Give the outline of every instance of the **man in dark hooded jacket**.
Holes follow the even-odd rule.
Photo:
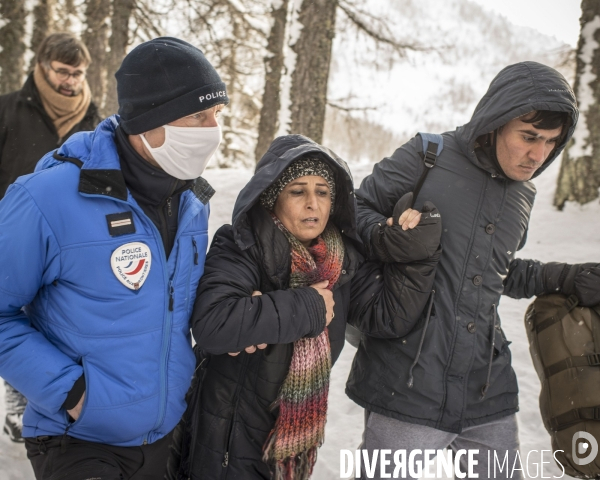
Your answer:
[[[436,275],[434,309],[429,323],[419,322],[409,334],[398,340],[381,340],[363,334],[347,385],[347,395],[367,411],[363,448],[368,450],[433,449],[479,449],[475,473],[487,479],[488,453],[496,452],[501,462],[507,454],[509,466],[495,475],[510,477],[518,449],[517,421],[518,389],[507,341],[496,313],[501,294],[520,299],[556,291],[578,295],[582,304],[598,304],[598,287],[589,281],[598,273],[598,264],[572,265],[515,259],[516,251],[525,245],[530,214],[536,191],[530,179],[542,173],[554,161],[571,137],[578,117],[576,101],[568,83],[556,70],[534,62],[525,62],[505,67],[492,82],[468,124],[443,135],[443,148],[416,198],[415,209],[428,199],[438,206],[443,219],[442,254]],[[398,199],[414,189],[424,169],[421,138],[414,138],[376,166],[357,191],[359,232],[374,256],[380,256],[387,237],[393,238],[398,227],[384,225]]]

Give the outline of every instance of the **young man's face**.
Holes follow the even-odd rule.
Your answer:
[[[562,131],[562,127],[551,130],[538,129],[532,124],[524,122],[523,119],[533,116],[536,112],[509,121],[497,135],[496,144],[496,152],[499,164],[507,177],[517,181],[526,181],[532,178],[533,174],[542,166],[558,142]]]
[[[75,67],[58,61],[53,61],[47,66],[41,65],[45,73],[45,77],[50,86],[59,93],[66,96],[77,96],[81,91],[84,84],[87,65],[83,63]]]

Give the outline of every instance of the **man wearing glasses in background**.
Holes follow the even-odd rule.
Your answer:
[[[91,101],[90,89],[85,79],[86,71],[91,61],[87,48],[80,40],[67,33],[57,33],[47,36],[40,46],[34,71],[30,73],[21,90],[0,96],[0,200],[4,196],[8,186],[20,176],[33,172],[37,162],[44,154],[59,147],[69,136],[80,131],[93,130],[100,120],[96,107]],[[21,442],[22,418],[26,403],[26,399],[6,382],[6,415],[3,430],[14,442]]]

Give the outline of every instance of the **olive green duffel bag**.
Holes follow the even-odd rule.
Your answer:
[[[576,297],[553,294],[539,297],[528,307],[525,317],[525,323],[533,362],[542,385],[539,401],[541,413],[545,427],[551,436],[552,448],[555,452],[555,457],[563,466],[567,475],[580,478],[600,478],[600,456],[597,451],[600,438],[600,307],[588,308],[578,306]]]

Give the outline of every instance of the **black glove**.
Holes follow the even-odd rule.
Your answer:
[[[579,300],[581,306],[590,307],[600,304],[600,264],[594,263],[572,265],[562,285],[562,292],[567,295],[575,294]]]
[[[581,306],[590,307],[600,304],[600,264],[594,263],[574,264],[576,265],[553,263],[544,264],[544,281],[546,293],[559,292],[565,295],[576,295]]]
[[[413,199],[413,192],[405,194],[396,204],[393,213],[393,225],[381,224],[374,228],[372,234],[372,244],[374,252],[379,260],[386,262],[393,262],[408,263],[429,258],[438,252],[442,230],[441,216],[434,204],[426,200],[421,211],[421,219],[418,225],[412,229],[404,230],[398,224],[398,220],[404,211],[411,207]]]

